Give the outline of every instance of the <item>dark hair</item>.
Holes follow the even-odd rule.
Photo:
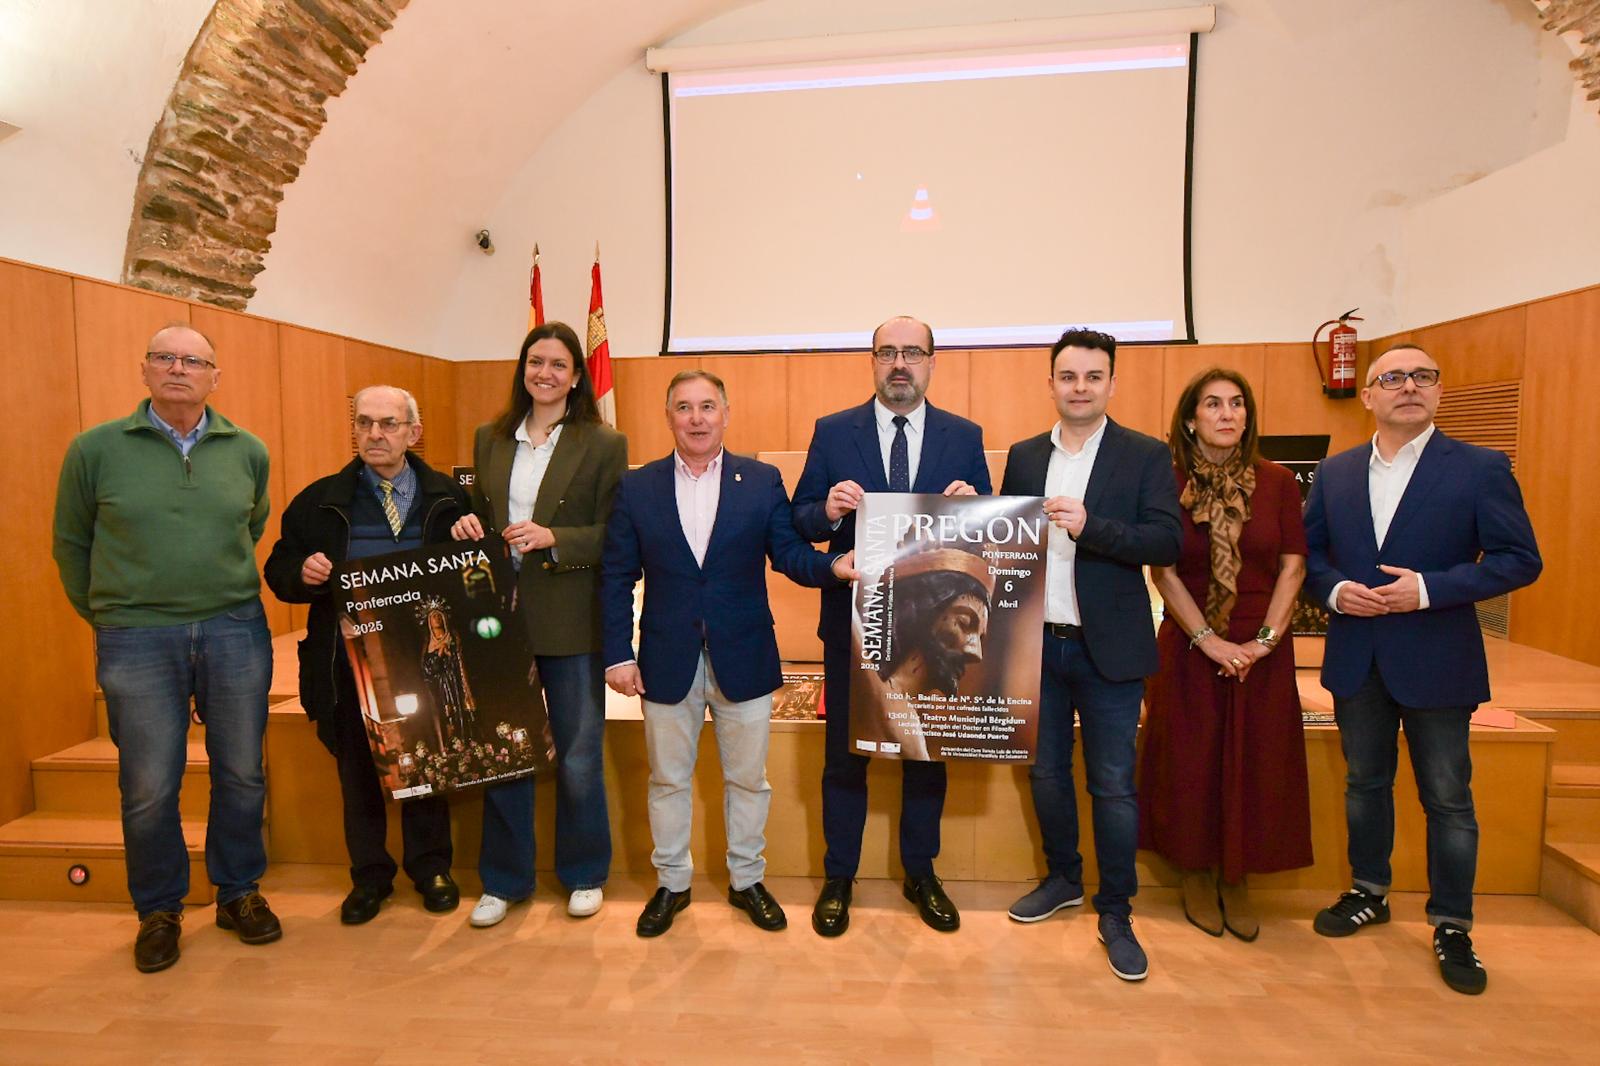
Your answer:
[[[1244,464],[1253,464],[1259,456],[1259,427],[1256,403],[1250,383],[1239,371],[1219,366],[1212,366],[1202,370],[1190,380],[1183,390],[1174,409],[1168,437],[1169,448],[1175,465],[1186,473],[1193,468],[1194,457],[1198,447],[1196,437],[1187,432],[1186,423],[1196,415],[1201,393],[1207,385],[1220,380],[1229,382],[1240,389],[1245,404],[1246,425],[1238,446]]]
[[[1056,358],[1065,347],[1078,347],[1103,351],[1108,355],[1110,373],[1115,374],[1116,346],[1116,339],[1108,333],[1080,327],[1076,327],[1065,330],[1051,349],[1050,358],[1051,376],[1053,377]]]
[[[703,380],[708,382],[716,388],[722,400],[724,407],[731,407],[724,382],[720,377],[709,371],[701,369],[687,369],[677,373],[670,381],[665,394],[666,404],[670,406],[672,394],[676,387],[683,383],[693,380]]]
[[[531,329],[521,343],[508,405],[495,422],[496,432],[508,438],[513,437],[533,406],[533,400],[526,387],[524,380],[529,349],[540,340],[554,338],[566,347],[573,360],[574,386],[567,398],[566,414],[556,424],[577,423],[596,423],[601,421],[597,400],[578,336],[572,328],[563,322],[550,321]]]

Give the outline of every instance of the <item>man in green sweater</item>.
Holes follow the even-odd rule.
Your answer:
[[[100,424],[73,439],[62,467],[55,510],[54,553],[68,600],[96,631],[97,680],[105,694],[112,738],[117,745],[128,886],[141,923],[134,949],[136,967],[145,973],[164,969],[176,962],[183,901],[189,890],[189,864],[179,810],[191,701],[205,725],[212,786],[206,838],[206,869],[217,890],[216,923],[252,945],[278,940],[282,927],[257,889],[266,864],[262,827],[265,792],[262,753],[272,661],[271,639],[261,602],[254,550],[268,518],[268,453],[259,439],[231,423],[205,403],[220,377],[212,344],[188,325],[158,330],[148,344],[141,371],[151,395],[130,416]]]

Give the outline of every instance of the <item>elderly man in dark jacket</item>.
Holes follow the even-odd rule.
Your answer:
[[[295,497],[283,516],[281,534],[264,569],[267,583],[281,601],[310,604],[306,637],[299,645],[301,703],[322,741],[337,759],[353,888],[341,906],[341,921],[354,925],[370,921],[390,894],[397,867],[386,848],[386,808],[340,631],[329,579],[335,563],[450,541],[449,527],[469,509],[465,491],[450,478],[430,468],[409,450],[421,437],[421,420],[414,398],[402,389],[372,385],[355,396],[353,422],[360,455],[337,473],[314,482]],[[459,904],[459,892],[450,875],[452,849],[447,802],[441,795],[408,800],[402,805],[403,865],[430,912],[447,913]]]

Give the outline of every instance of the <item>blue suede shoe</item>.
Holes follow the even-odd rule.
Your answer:
[[[1148,974],[1148,959],[1131,928],[1131,918],[1112,914],[1102,914],[1099,918],[1099,938],[1106,948],[1111,969],[1121,979],[1132,982],[1144,980]]]
[[[1008,917],[1017,922],[1030,923],[1044,920],[1063,908],[1083,905],[1084,894],[1082,885],[1067,879],[1064,875],[1050,874],[1034,889],[1019,899],[1008,911]]]

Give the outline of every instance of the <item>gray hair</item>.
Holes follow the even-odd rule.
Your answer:
[[[719,376],[709,371],[701,369],[688,369],[679,372],[672,378],[666,391],[666,402],[670,408],[673,392],[679,385],[692,380],[704,380],[713,385],[718,391],[724,407],[731,407],[724,382]]]
[[[366,386],[359,390],[352,398],[352,407],[358,406],[361,399],[365,394],[378,390],[389,390],[399,394],[403,399],[409,421],[416,424],[421,424],[420,411],[416,400],[410,392],[396,386],[380,384]]]

